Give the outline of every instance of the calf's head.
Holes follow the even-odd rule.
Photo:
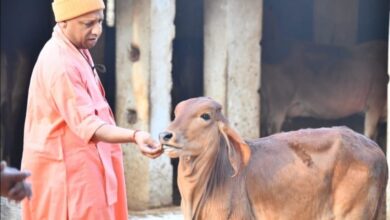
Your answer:
[[[172,158],[179,157],[189,158],[204,157],[211,160],[218,153],[223,141],[227,148],[227,152],[230,163],[234,171],[234,176],[244,166],[249,162],[251,152],[249,147],[235,130],[231,128],[226,118],[221,113],[222,108],[220,104],[210,98],[204,97],[199,97],[186,100],[178,104],[175,109],[175,118],[165,131],[160,133],[159,137],[166,153]]]

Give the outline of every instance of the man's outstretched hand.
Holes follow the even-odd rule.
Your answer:
[[[162,146],[157,141],[153,140],[153,139],[149,133],[144,131],[140,131],[136,133],[135,137],[135,141],[139,148],[142,153],[146,156],[147,156],[151,158],[156,158],[160,156],[163,152]]]
[[[1,175],[0,173],[1,189],[1,196],[7,197],[8,199],[13,200],[17,202],[19,202],[25,198],[25,197],[30,198],[32,197],[31,185],[25,181],[26,178],[31,175],[29,172],[21,171],[11,167],[7,167],[6,163],[5,162],[1,162],[0,167]]]

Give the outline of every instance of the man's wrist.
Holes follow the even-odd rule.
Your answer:
[[[134,143],[136,143],[136,137],[137,133],[141,131],[142,130],[135,129],[137,130],[134,130],[132,138]]]

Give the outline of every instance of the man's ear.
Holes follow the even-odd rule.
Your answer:
[[[63,21],[58,23],[59,25],[62,29],[66,29],[67,25],[67,21]]]

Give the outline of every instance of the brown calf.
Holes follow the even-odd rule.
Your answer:
[[[375,219],[385,192],[388,172],[385,156],[375,142],[345,127],[309,129],[276,134],[268,137],[245,141],[231,128],[221,112],[221,105],[209,98],[202,97],[187,100],[178,104],[175,110],[176,118],[160,136],[160,141],[164,145],[165,151],[170,157],[180,157],[178,172],[178,184],[182,199],[182,210],[186,220],[217,219],[227,220],[273,219],[311,220],[316,219]]]

